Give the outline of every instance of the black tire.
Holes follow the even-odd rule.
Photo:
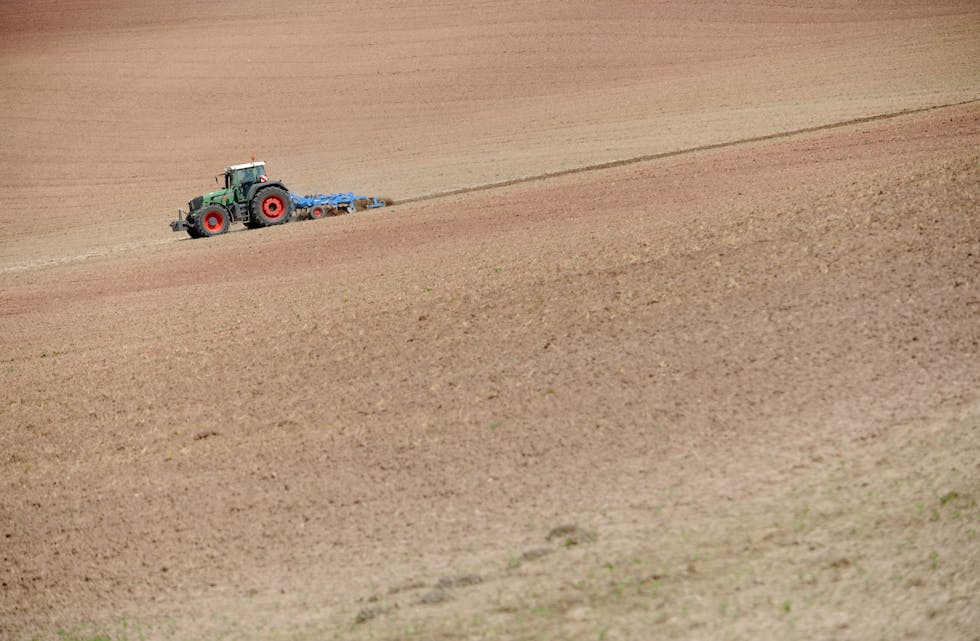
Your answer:
[[[193,226],[199,237],[209,237],[219,235],[227,232],[230,225],[230,213],[224,208],[217,205],[211,205],[203,209],[195,215],[195,222]]]
[[[271,186],[260,190],[252,197],[251,206],[250,228],[272,226],[287,222],[293,216],[293,204],[288,192],[278,186]]]
[[[196,222],[193,218],[189,217],[186,220],[186,225],[185,229],[188,234],[192,239],[196,239],[201,238],[201,236],[197,229]]]

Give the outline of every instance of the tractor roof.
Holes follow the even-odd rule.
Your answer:
[[[227,167],[226,166],[225,171],[230,171],[250,168],[265,165],[265,161],[257,161],[255,162],[246,163]]]

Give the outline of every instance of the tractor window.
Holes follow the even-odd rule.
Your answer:
[[[225,182],[226,188],[250,185],[259,181],[259,177],[264,174],[264,166],[252,167],[234,170],[227,173]]]

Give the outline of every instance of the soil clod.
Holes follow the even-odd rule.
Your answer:
[[[439,580],[435,586],[439,589],[448,589],[456,587],[463,587],[478,584],[483,582],[483,578],[477,574],[466,574],[453,577],[445,577]]]
[[[354,620],[355,624],[362,624],[374,619],[386,613],[389,609],[388,607],[380,605],[375,605],[361,609],[356,615]]]
[[[418,602],[419,604],[428,605],[432,605],[442,603],[448,601],[450,598],[449,594],[445,591],[440,589],[436,589],[427,593],[420,598]]]
[[[593,532],[587,530],[576,525],[564,525],[553,528],[546,537],[548,541],[560,540],[563,547],[570,547],[583,544],[596,542],[598,536]]]
[[[521,559],[522,561],[527,562],[538,560],[552,553],[554,551],[549,548],[536,548],[527,551],[522,554]]]

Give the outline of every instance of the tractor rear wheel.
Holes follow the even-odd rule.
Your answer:
[[[218,235],[227,232],[230,224],[230,217],[227,211],[223,208],[217,205],[213,205],[206,208],[196,215],[196,220],[194,226],[199,237],[209,237]]]
[[[288,193],[281,188],[272,185],[256,193],[251,202],[251,208],[250,227],[264,227],[285,223],[293,214],[293,205]]]

